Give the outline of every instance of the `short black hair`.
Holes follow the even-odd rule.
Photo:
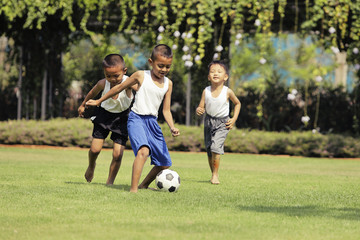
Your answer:
[[[208,72],[210,72],[210,69],[212,65],[219,65],[223,67],[227,75],[229,76],[229,71],[228,67],[225,63],[224,61],[219,60],[215,60],[211,62],[210,63],[208,66]]]
[[[120,54],[108,54],[103,60],[102,64],[103,68],[107,68],[122,65],[124,69],[125,67],[125,62],[123,58]]]
[[[168,58],[172,58],[173,57],[173,53],[170,47],[164,44],[159,44],[154,47],[150,58],[154,61],[158,55]]]

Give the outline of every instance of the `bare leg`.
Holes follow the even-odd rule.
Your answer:
[[[148,187],[153,180],[155,180],[157,174],[164,169],[168,169],[170,167],[168,166],[154,166],[150,171],[148,174],[139,186],[138,189],[148,188]]]
[[[213,163],[212,156],[208,156],[208,161],[211,172],[213,172]]]
[[[219,154],[212,152],[212,174],[211,183],[214,184],[220,184],[218,173],[220,162],[220,154]]]
[[[123,154],[125,148],[126,147],[117,143],[114,143],[113,150],[113,156],[112,161],[110,165],[109,171],[109,175],[106,184],[109,185],[113,185],[115,179],[120,168],[122,160]]]
[[[138,150],[137,155],[134,161],[132,171],[132,176],[130,192],[137,192],[138,190],[138,186],[141,175],[143,168],[144,165],[149,155],[149,148],[145,146],[143,146]]]
[[[87,182],[91,182],[94,176],[94,172],[96,164],[96,160],[101,150],[103,145],[104,139],[100,139],[94,138],[92,141],[90,149],[88,153],[88,156],[89,164],[84,176],[87,181]]]

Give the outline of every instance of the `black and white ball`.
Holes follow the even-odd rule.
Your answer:
[[[155,180],[156,186],[160,189],[158,190],[169,192],[175,192],[179,189],[180,185],[180,178],[177,172],[174,171],[169,169],[165,169],[158,173]]]

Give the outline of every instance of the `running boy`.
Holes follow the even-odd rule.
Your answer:
[[[110,165],[108,178],[106,184],[112,185],[120,168],[123,154],[128,137],[127,124],[129,108],[133,98],[132,90],[128,88],[114,96],[104,101],[97,110],[96,116],[92,117],[92,121],[94,125],[92,134],[93,138],[88,155],[89,164],[85,174],[85,178],[89,183],[93,179],[96,162],[96,160],[103,146],[104,141],[111,130],[111,138],[114,142],[113,147],[112,161]],[[128,77],[125,75],[127,70],[123,57],[118,54],[110,54],[105,57],[102,64],[104,72],[105,78],[98,81],[96,85],[91,89],[78,109],[79,116],[84,118],[85,106],[86,102],[96,96],[102,91],[102,96],[106,94],[112,88],[125,81]]]
[[[90,100],[85,104],[94,106],[99,105],[101,102],[126,88],[138,84],[135,88],[137,92],[135,96],[135,100],[128,119],[128,129],[131,145],[135,155],[135,159],[133,164],[131,186],[130,192],[137,192],[138,189],[147,188],[161,170],[169,168],[172,164],[169,152],[160,127],[157,122],[159,107],[163,101],[163,115],[174,137],[180,135],[179,130],[175,127],[170,109],[173,84],[171,80],[165,76],[169,72],[172,62],[173,56],[171,48],[163,44],[155,46],[148,61],[152,70],[138,71],[131,75],[126,82],[116,86],[98,100]],[[151,156],[151,164],[155,166],[153,167],[140,185],[138,185],[144,165],[148,156]]]
[[[209,71],[208,76],[208,80],[212,84],[204,89],[200,102],[196,110],[197,116],[206,113],[204,124],[204,137],[207,153],[209,165],[212,173],[211,182],[213,184],[220,184],[218,172],[220,163],[220,155],[224,155],[224,142],[229,131],[234,126],[239,114],[241,106],[240,102],[232,90],[224,85],[229,77],[227,65],[220,61],[212,61],[208,67]],[[229,118],[229,98],[234,105],[234,111],[233,118]]]

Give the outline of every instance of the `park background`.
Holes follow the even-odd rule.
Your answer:
[[[360,203],[359,78],[359,66],[360,0],[235,0],[231,1],[195,0],[164,1],[160,0],[0,0],[0,239],[190,239],[324,240],[359,240]],[[92,127],[91,120],[77,118],[77,108],[87,92],[103,75],[100,62],[106,54],[114,52],[124,54],[130,74],[139,69],[147,68],[146,61],[156,43],[166,43],[174,49],[175,57],[170,76],[175,86],[172,98],[172,111],[181,135],[173,139],[160,114],[159,120],[171,153],[173,164],[171,168],[179,173],[182,185],[177,193],[164,193],[144,189],[135,194],[129,192],[134,154],[130,149],[126,150],[115,184],[111,186],[105,184],[112,153],[111,149],[104,149],[98,157],[94,180],[88,184],[84,178]],[[229,85],[242,102],[242,109],[234,130],[230,131],[225,144],[226,154],[221,157],[220,186],[208,183],[211,175],[203,145],[203,120],[194,115],[202,90],[207,84],[207,64],[214,59],[222,59],[228,63],[231,71]],[[145,164],[143,174],[151,169],[151,164]],[[106,147],[111,147],[111,141],[106,141]]]
[[[163,42],[173,48],[175,56],[169,77],[175,83],[172,98],[172,113],[183,134],[180,138],[173,139],[164,131],[170,150],[193,151],[203,151],[201,120],[195,113],[203,88],[208,85],[207,74],[207,64],[214,59],[224,60],[230,67],[230,79],[228,83],[242,103],[242,108],[236,125],[237,129],[231,132],[226,143],[226,152],[283,154],[322,157],[359,157],[360,145],[359,136],[360,130],[359,87],[360,65],[359,51],[360,45],[360,1],[343,0],[339,1],[282,0],[260,1],[243,0],[239,1],[136,1],[49,0],[45,1],[2,1],[0,7],[0,107],[0,144],[37,144],[87,147],[90,143],[91,121],[77,118],[77,108],[93,85],[103,77],[101,62],[106,53],[121,53],[125,58],[129,75],[140,69],[147,69],[147,59],[153,46]],[[161,114],[158,121],[163,122]]]

